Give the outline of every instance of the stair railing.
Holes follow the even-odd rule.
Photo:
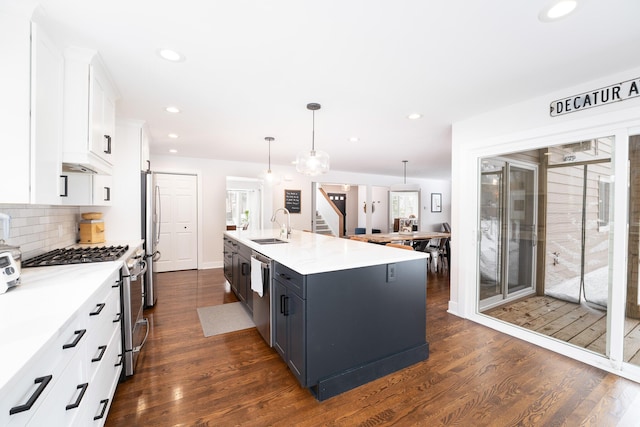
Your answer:
[[[316,208],[319,214],[323,217],[334,236],[344,237],[344,216],[331,200],[326,192],[322,188],[318,188],[318,196],[321,195],[321,197],[316,197]]]

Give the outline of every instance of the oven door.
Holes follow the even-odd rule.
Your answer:
[[[133,376],[138,356],[148,336],[148,322],[146,318],[143,318],[144,286],[143,279],[146,268],[145,262],[139,258],[126,261],[122,269],[123,289],[123,343],[125,358],[124,356],[125,363],[123,371],[124,376]]]

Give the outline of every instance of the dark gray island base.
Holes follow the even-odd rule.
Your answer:
[[[321,401],[426,359],[429,355],[429,347],[426,338],[426,284],[427,260],[420,259],[408,261],[306,275],[302,275],[276,262],[273,281],[274,347],[287,363],[299,382],[306,387]]]
[[[307,388],[321,401],[427,359],[429,355],[429,346],[426,339],[426,294],[428,259],[424,253],[409,251],[311,233],[297,232],[281,244],[261,245],[255,239],[274,239],[268,232],[257,234],[227,231],[224,237],[224,271],[233,291],[256,320],[263,319],[257,312],[264,312],[264,301],[270,313],[265,340],[279,353],[301,385]],[[267,301],[251,290],[252,251],[270,260],[271,279]]]

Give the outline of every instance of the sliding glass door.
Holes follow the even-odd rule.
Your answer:
[[[479,263],[480,267],[479,294],[479,303],[480,309],[486,308],[516,297],[533,292],[535,287],[536,246],[537,238],[537,167],[507,159],[492,158],[482,160],[481,166]]]

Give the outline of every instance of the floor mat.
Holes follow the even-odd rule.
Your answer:
[[[207,337],[216,335],[255,327],[253,320],[241,302],[235,302],[224,304],[199,308],[197,309],[204,336]]]

